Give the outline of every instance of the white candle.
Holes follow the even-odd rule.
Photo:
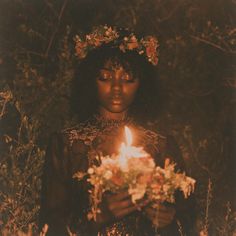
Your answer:
[[[128,159],[133,158],[138,158],[145,157],[149,156],[143,149],[142,147],[138,147],[132,146],[132,134],[130,130],[126,125],[125,128],[126,143],[122,143],[120,149],[119,158],[119,162],[120,166],[123,171],[127,171],[128,167],[127,166]]]

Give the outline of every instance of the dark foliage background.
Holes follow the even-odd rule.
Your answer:
[[[94,25],[105,24],[131,27],[137,32],[157,35],[161,45],[159,72],[163,86],[165,109],[161,116],[153,125],[173,134],[181,148],[190,175],[197,179],[198,222],[197,232],[202,235],[233,235],[235,231],[235,159],[235,92],[236,88],[235,69],[236,38],[235,17],[235,0],[88,0],[37,0],[32,1],[22,0],[0,0],[0,76],[0,143],[1,147],[0,166],[0,231],[4,235],[32,235],[37,228],[37,217],[39,208],[40,178],[46,144],[51,133],[74,122],[69,108],[70,82],[73,76],[75,62],[73,47],[73,36],[77,33],[88,33]]]

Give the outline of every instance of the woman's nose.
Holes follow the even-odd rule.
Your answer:
[[[122,90],[122,81],[119,75],[117,75],[113,77],[112,82],[112,90],[116,92],[121,92]]]

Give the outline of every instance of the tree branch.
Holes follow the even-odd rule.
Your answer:
[[[58,30],[63,14],[67,4],[69,0],[66,0],[64,1],[59,14],[58,18],[58,22],[56,27],[55,28],[55,29],[52,34],[47,48],[45,53],[45,57],[48,57],[49,52],[51,48],[53,42],[56,34]]]
[[[44,1],[48,7],[57,19],[58,15],[58,11],[57,13],[56,11],[53,7],[52,3],[48,2],[48,0],[44,0]]]
[[[167,15],[161,18],[158,18],[158,22],[161,23],[168,20],[169,19],[170,19],[179,8],[181,4],[179,3],[175,4],[175,6],[172,10],[171,9]]]
[[[190,35],[190,37],[200,42],[202,42],[209,45],[222,51],[226,53],[231,53],[235,54],[236,52],[236,51],[230,50],[232,49],[228,50],[227,50],[219,45],[205,39],[192,35]]]

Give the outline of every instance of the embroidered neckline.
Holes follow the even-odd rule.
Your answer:
[[[142,139],[143,139],[143,143],[147,143],[152,146],[158,151],[158,137],[162,137],[159,134],[151,130],[145,128],[135,123],[133,118],[131,117],[125,117],[124,119],[120,120],[105,119],[99,115],[95,114],[97,115],[95,115],[85,122],[79,123],[75,126],[65,130],[62,132],[66,133],[70,144],[70,146],[72,146],[74,141],[79,140],[83,141],[86,145],[90,146],[96,138],[97,137],[103,134],[112,132],[112,130],[126,125],[129,126],[136,127],[139,132],[141,140]]]
[[[125,124],[134,123],[134,121],[132,117],[126,116],[122,119],[117,120],[113,119],[106,119],[100,115],[96,114],[93,117],[93,121],[94,119],[95,123],[107,126],[115,126]]]

